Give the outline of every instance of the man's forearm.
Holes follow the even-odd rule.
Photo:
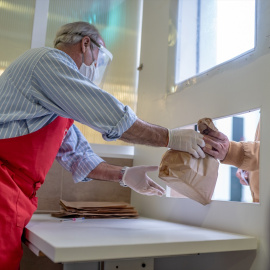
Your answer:
[[[125,132],[121,136],[120,140],[130,143],[146,145],[154,146],[159,147],[166,147],[168,144],[169,137],[168,133],[168,129],[163,127],[151,124],[146,122],[139,119],[137,119],[133,125]]]
[[[124,133],[122,135],[120,139],[126,142],[130,143],[146,145],[154,146],[159,147],[167,147],[169,138],[168,135],[168,129],[163,127],[147,123],[139,119],[137,119],[133,125]],[[103,180],[108,181],[119,182],[119,178],[122,167],[109,164],[105,162],[101,162],[95,169],[91,171],[87,177],[98,180]]]
[[[99,180],[110,181],[115,182],[119,182],[120,173],[122,168],[122,167],[109,164],[105,162],[102,162],[93,170],[89,173],[87,177],[92,179]]]

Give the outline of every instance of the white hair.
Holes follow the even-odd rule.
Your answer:
[[[80,22],[75,22],[66,24],[61,27],[56,34],[56,36],[54,40],[54,47],[61,43],[66,44],[72,45],[77,43],[78,42],[85,36],[87,36],[96,41],[100,36],[99,32],[95,26],[86,22],[78,21]]]

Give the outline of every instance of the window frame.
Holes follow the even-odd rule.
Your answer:
[[[255,20],[254,43],[254,48],[244,52],[222,63],[215,65],[215,66],[197,74],[181,82],[176,84],[175,81],[177,54],[177,46],[175,46],[177,42],[178,33],[177,32],[178,16],[179,4],[181,0],[172,0],[170,4],[170,11],[169,19],[170,17],[168,32],[168,50],[167,73],[167,95],[169,95],[180,92],[187,88],[202,82],[216,75],[232,68],[241,67],[245,65],[249,62],[253,60],[255,54],[257,54],[258,34],[258,0],[255,0]]]

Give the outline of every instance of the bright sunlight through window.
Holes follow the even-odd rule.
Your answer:
[[[255,45],[255,22],[256,0],[179,0],[178,19],[177,32],[178,30],[177,55],[175,81],[176,84],[202,73],[220,64],[230,60],[238,56],[254,49]]]

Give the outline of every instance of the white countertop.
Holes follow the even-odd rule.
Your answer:
[[[120,158],[133,159],[134,157],[134,146],[130,145],[117,145],[99,144],[91,144],[91,147],[94,152],[101,157]]]
[[[257,249],[257,240],[253,237],[229,233],[196,227],[167,222],[145,218],[131,219],[89,219],[81,221],[62,221],[45,214],[34,214],[24,233],[29,245],[29,246],[42,252],[54,262],[102,261],[112,259],[168,256],[186,254],[207,253],[228,251],[251,250]]]

